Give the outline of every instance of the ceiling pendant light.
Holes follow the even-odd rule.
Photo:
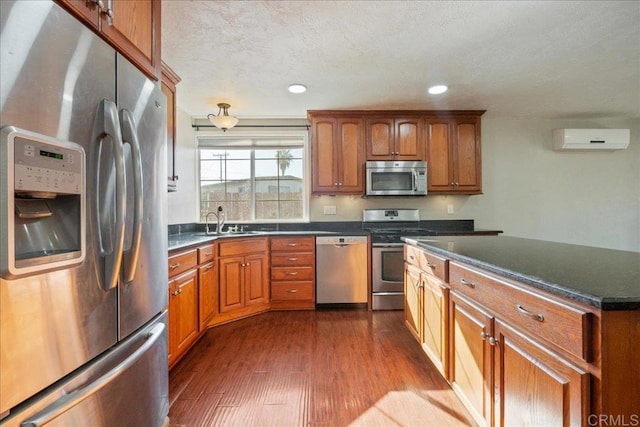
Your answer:
[[[207,117],[212,124],[218,128],[225,131],[234,127],[238,122],[238,118],[228,115],[228,109],[230,108],[230,104],[226,103],[218,103],[219,110],[217,115],[209,114]]]

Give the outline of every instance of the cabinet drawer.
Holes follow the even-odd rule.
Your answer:
[[[309,252],[305,252],[303,253],[272,253],[271,258],[271,266],[314,266],[314,254]]]
[[[271,285],[272,300],[303,300],[314,301],[314,286],[313,282],[303,281],[294,281],[290,282],[272,282]]]
[[[409,245],[404,245],[404,257],[406,262],[419,268],[425,272],[433,275],[445,282],[449,282],[448,260],[431,254],[420,248]]]
[[[215,245],[211,244],[210,245],[202,246],[197,249],[198,255],[198,264],[202,264],[210,261],[213,260],[214,256],[214,246]]]
[[[247,254],[266,251],[267,247],[267,241],[265,238],[245,239],[238,239],[234,238],[227,241],[221,241],[219,244],[219,256],[223,257],[228,256],[245,255]]]
[[[449,267],[451,288],[466,295],[493,311],[496,317],[503,319],[509,324],[528,334],[540,337],[557,346],[587,361],[591,360],[589,336],[591,317],[591,313],[571,306],[547,296],[489,276],[477,270],[452,262]]]
[[[271,238],[271,251],[280,251],[313,252],[315,245],[315,240],[313,236],[309,236],[307,237],[289,237],[285,238],[281,237],[275,237]]]
[[[188,251],[177,253],[169,256],[168,269],[168,273],[169,277],[175,276],[190,269],[195,267],[197,264],[197,253],[196,248]]]
[[[309,266],[302,267],[271,267],[271,280],[280,281],[310,281],[314,280],[314,271],[313,267]]]

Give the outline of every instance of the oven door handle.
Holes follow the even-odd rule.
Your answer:
[[[372,247],[375,248],[402,248],[404,245],[404,243],[391,243],[381,244],[375,243],[377,244],[372,244]]]

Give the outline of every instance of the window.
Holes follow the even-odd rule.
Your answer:
[[[282,138],[266,139],[225,137],[224,139],[215,139],[199,140],[200,188],[200,221],[204,223],[207,212],[215,211],[219,205],[224,209],[227,222],[243,222],[306,221],[308,217],[307,185],[305,181],[305,142],[303,138],[286,139]]]

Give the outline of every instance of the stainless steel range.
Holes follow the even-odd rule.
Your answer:
[[[420,228],[420,222],[419,209],[364,209],[363,214],[363,229],[370,232],[372,237],[372,310],[404,310],[404,297],[403,276],[404,268],[402,236],[413,236],[434,234],[431,230]]]

